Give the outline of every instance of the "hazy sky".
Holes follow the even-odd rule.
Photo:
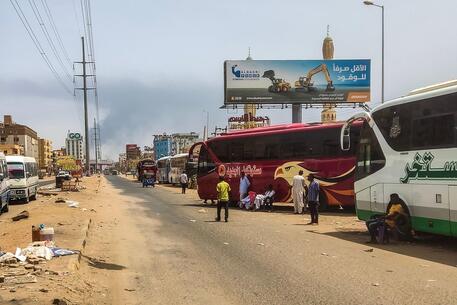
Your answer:
[[[139,0],[132,1],[92,0],[92,17],[99,92],[103,157],[116,158],[118,153],[124,151],[126,142],[151,146],[152,134],[195,131],[201,134],[206,120],[205,110],[210,111],[210,127],[225,126],[228,116],[242,113],[218,109],[223,103],[223,60],[228,59],[244,59],[250,46],[253,59],[322,59],[322,41],[326,34],[326,26],[330,23],[330,33],[335,43],[335,59],[372,58],[372,106],[380,102],[381,68],[381,10],[375,7],[368,7],[355,0],[310,0],[256,1],[242,0],[220,1],[161,1]],[[63,90],[46,66],[16,14],[9,0],[0,1],[0,68],[0,115],[11,114],[16,122],[26,124],[35,129],[42,137],[52,139],[55,148],[63,145],[67,130],[83,131],[81,94],[77,92],[77,99]],[[385,5],[385,33],[386,99],[398,97],[417,87],[457,78],[457,27],[455,21],[457,1],[386,0],[378,2]],[[81,56],[80,36],[84,32],[79,0],[47,0],[50,9],[71,61],[79,61]],[[41,44],[59,72],[61,71],[33,13],[28,0],[17,0]],[[278,110],[262,110],[258,114],[270,116],[274,124],[291,121],[291,109]],[[316,121],[320,119],[320,110],[303,110],[304,121]],[[338,119],[346,119],[354,110],[345,109],[338,112]],[[34,0],[49,28],[41,0]],[[91,94],[90,121],[95,117],[93,98]],[[72,88],[72,83],[67,79],[66,84]]]

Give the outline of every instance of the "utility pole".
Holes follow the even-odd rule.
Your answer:
[[[90,160],[89,137],[88,117],[87,94],[87,80],[86,69],[85,52],[84,37],[81,37],[82,45],[82,59],[83,77],[83,85],[84,107],[84,113],[85,135],[85,153],[86,161],[85,165],[86,175],[90,175]]]
[[[98,165],[98,157],[99,159],[98,152],[98,143],[97,127],[97,123],[95,117],[94,119],[94,139],[95,157],[95,171],[93,172],[97,173]]]
[[[90,152],[89,145],[90,141],[89,128],[88,118],[87,91],[95,88],[87,88],[87,77],[92,77],[95,75],[87,75],[86,70],[86,64],[90,64],[94,62],[87,62],[85,58],[85,46],[84,37],[81,37],[82,47],[82,62],[74,62],[77,63],[82,64],[82,75],[76,75],[74,76],[82,77],[83,81],[83,88],[75,88],[75,90],[83,90],[84,110],[84,119],[85,131],[84,129],[85,137],[85,160],[86,158],[85,167],[85,171],[86,175],[90,176]]]

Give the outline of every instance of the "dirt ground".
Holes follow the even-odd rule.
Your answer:
[[[78,192],[60,192],[55,195],[38,195],[37,201],[32,201],[28,204],[18,203],[10,205],[9,212],[0,215],[0,251],[14,253],[17,247],[24,248],[31,242],[32,226],[43,224],[47,227],[53,227],[55,232],[54,239],[56,247],[81,251],[91,219],[97,214],[99,208],[98,201],[101,196],[99,192],[102,179],[95,177],[84,178],[81,184],[82,190]],[[23,265],[13,268],[6,266],[0,266],[0,276],[14,273],[20,275],[26,273],[36,277],[36,283],[13,284],[0,283],[0,304],[52,304],[53,299],[57,298],[66,300],[73,304],[85,304],[80,299],[81,294],[91,286],[80,274],[77,269],[79,265],[78,255],[70,255],[72,256],[56,257],[51,260],[39,264],[38,271],[26,270]],[[80,202],[77,208],[70,207],[65,203],[54,203],[59,198]],[[30,217],[15,222],[10,219],[22,211],[28,211]]]

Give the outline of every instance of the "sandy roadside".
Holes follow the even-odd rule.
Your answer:
[[[104,180],[96,177],[83,178],[82,185],[84,189],[79,192],[61,192],[57,195],[44,196],[39,194],[37,200],[26,204],[18,204],[10,205],[10,211],[0,216],[0,245],[1,251],[14,253],[16,247],[25,248],[31,241],[32,225],[38,225],[43,224],[47,227],[53,227],[55,232],[54,239],[56,246],[67,249],[81,250],[89,222],[92,218],[96,217],[98,207],[97,203],[99,199]],[[17,274],[19,279],[22,275],[28,274],[31,278],[32,283],[16,284],[6,283],[0,283],[0,303],[9,302],[16,304],[51,304],[54,298],[64,299],[74,304],[85,304],[79,301],[81,293],[89,287],[86,282],[75,268],[78,264],[78,255],[62,257],[56,257],[49,261],[40,263],[36,268],[26,270],[22,264],[15,268],[5,265],[0,267],[0,275]],[[73,208],[69,207],[67,203],[55,203],[57,197],[78,202],[80,206]],[[30,214],[29,218],[14,222],[10,219],[22,211],[26,211]]]

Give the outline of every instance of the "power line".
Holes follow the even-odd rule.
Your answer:
[[[52,63],[49,59],[46,53],[42,47],[39,41],[29,23],[17,0],[10,0],[10,2],[12,5],[28,34],[40,54],[48,67],[50,69],[54,76],[66,91],[70,94],[73,94],[69,88],[62,79],[55,69]]]
[[[50,21],[51,27],[57,39],[59,45],[66,59],[70,66],[72,65],[72,62],[64,45],[60,35],[57,27],[54,21],[51,10],[50,10],[46,0],[41,0],[42,5],[48,18]]]
[[[56,48],[44,22],[34,0],[28,0],[30,6],[36,18],[45,37],[53,53],[65,74],[69,80],[70,81],[72,81],[72,78],[67,68],[64,64]]]

